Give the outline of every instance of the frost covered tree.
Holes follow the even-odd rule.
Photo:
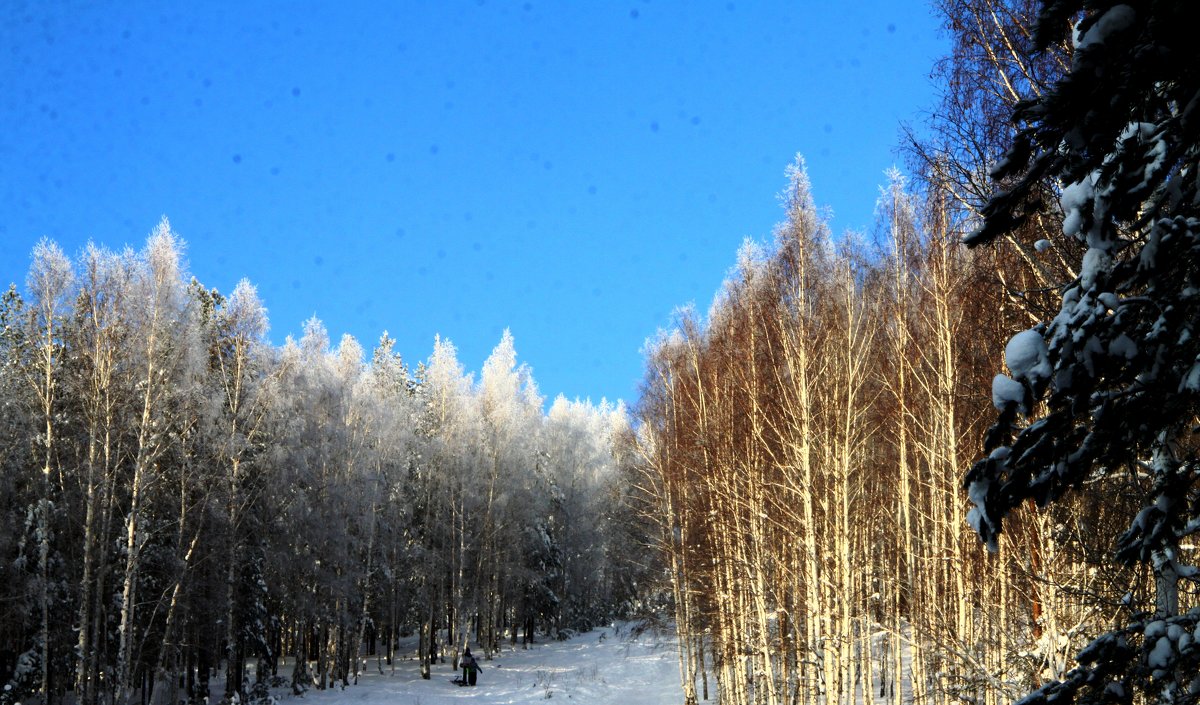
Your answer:
[[[541,448],[542,402],[527,366],[517,364],[512,336],[505,334],[477,383],[459,364],[453,346],[439,338],[430,359],[411,376],[386,333],[371,357],[348,335],[335,348],[319,319],[307,321],[302,336],[275,349],[267,339],[266,308],[245,280],[226,297],[187,275],[180,241],[164,218],[142,249],[115,253],[90,244],[73,262],[48,240],[36,247],[24,298],[14,285],[0,300],[0,705],[61,699],[81,705],[210,701],[213,675],[224,672],[226,702],[264,702],[281,653],[294,656],[293,690],[352,683],[369,655],[395,654],[399,636],[419,629],[424,674],[450,645],[473,640],[493,649],[506,637],[517,640],[532,553],[523,540],[529,526],[554,527],[552,550],[571,540],[574,575],[555,608],[534,614],[529,631],[579,628],[585,609],[563,615],[561,604],[579,604],[607,619],[611,605],[587,580],[608,573],[595,565],[607,526],[591,491],[555,503],[553,489],[611,456],[609,435],[593,417],[580,422],[587,434],[562,433],[552,459]],[[562,572],[553,572],[554,589],[562,592]]]
[[[965,479],[974,508],[969,518],[982,539],[994,549],[1006,515],[1029,499],[1045,506],[1075,487],[1103,496],[1120,488],[1141,494],[1142,508],[1115,542],[1117,559],[1153,573],[1153,600],[1127,596],[1121,626],[1093,641],[1078,654],[1079,666],[1029,696],[1025,702],[1129,702],[1134,699],[1195,703],[1200,695],[1199,610],[1183,610],[1200,577],[1185,539],[1200,529],[1200,447],[1195,437],[1200,401],[1200,344],[1193,329],[1200,318],[1200,266],[1200,189],[1196,173],[1200,150],[1200,68],[1193,49],[1194,8],[1183,2],[1044,1],[1034,36],[1042,49],[1073,31],[1074,53],[1069,73],[1050,90],[1016,107],[1014,118],[1022,128],[992,177],[1006,186],[983,209],[983,225],[965,240],[973,246],[1000,238],[1043,212],[1036,185],[1051,177],[1061,185],[1064,243],[1083,249],[1077,277],[1064,286],[1057,315],[1013,337],[1004,352],[1009,374],[996,376],[991,392],[1000,416],[985,440],[986,457],[975,463]]]
[[[213,312],[211,336],[209,342],[209,377],[212,381],[210,415],[212,448],[216,449],[219,465],[224,471],[224,506],[228,535],[225,556],[225,652],[232,656],[227,660],[226,697],[240,690],[248,641],[266,646],[260,627],[253,629],[257,589],[241,590],[244,572],[259,573],[261,562],[247,561],[247,553],[254,556],[255,535],[262,532],[262,521],[248,511],[253,500],[262,494],[264,487],[252,475],[255,452],[261,446],[270,397],[267,375],[271,361],[266,338],[267,326],[266,311],[253,286],[244,278]],[[251,580],[251,586],[256,588],[259,580]]]
[[[528,365],[518,364],[514,340],[507,328],[482,368],[474,400],[479,410],[478,445],[483,456],[464,490],[467,495],[476,495],[477,515],[468,518],[465,529],[476,553],[476,582],[473,605],[478,614],[478,634],[488,657],[497,647],[499,619],[494,609],[505,587],[500,579],[506,566],[520,559],[513,549],[519,543],[518,528],[532,523],[530,514],[539,518],[537,492],[532,486],[541,455],[539,444],[542,401]]]
[[[584,520],[605,516],[606,482],[615,471],[611,435],[619,431],[623,408],[615,408],[603,401],[598,407],[588,402],[570,401],[559,395],[548,412],[544,432],[544,447],[552,472],[550,527],[559,534],[561,565],[554,591],[562,596],[563,605],[558,616],[577,626],[589,628],[599,622],[609,605],[605,553],[607,539],[606,522]]]
[[[51,534],[51,514],[55,503],[51,488],[61,486],[62,468],[58,465],[56,439],[61,433],[60,397],[61,375],[64,353],[62,330],[69,306],[74,280],[74,272],[70,261],[56,244],[43,239],[35,248],[27,285],[31,295],[28,323],[30,327],[29,338],[33,343],[33,364],[29,366],[28,379],[36,397],[40,420],[38,443],[40,450],[38,460],[41,464],[41,490],[36,512],[36,536],[38,555],[40,632],[38,653],[40,669],[39,690],[45,700],[50,695],[51,625],[51,576],[50,572]]]
[[[354,403],[352,386],[361,371],[363,350],[352,337],[344,337],[337,349],[330,350],[328,332],[318,319],[310,319],[298,344],[289,342],[283,353],[286,372],[281,386],[289,390],[283,444],[287,481],[291,495],[287,512],[292,531],[300,538],[282,575],[297,584],[290,598],[301,630],[306,626],[314,634],[307,651],[317,659],[314,681],[320,689],[341,681],[348,684],[354,625],[351,601],[356,597],[353,586],[360,567],[346,549],[353,545],[352,528],[365,514],[362,503],[365,499],[357,474],[362,442],[359,408]],[[306,665],[297,660],[293,686],[303,689]]]
[[[456,348],[450,341],[437,337],[431,355],[421,371],[417,397],[419,406],[418,429],[424,440],[424,456],[415,478],[419,532],[413,556],[423,565],[418,582],[419,602],[424,608],[418,619],[422,676],[429,679],[431,663],[437,654],[438,624],[455,624],[454,612],[462,602],[462,587],[467,563],[463,524],[466,513],[463,480],[476,453],[471,440],[478,423],[476,407],[471,403],[471,379],[458,360]]]
[[[369,639],[373,650],[377,637],[384,641],[388,663],[392,664],[400,617],[398,594],[403,583],[401,577],[409,572],[406,563],[406,540],[413,528],[412,491],[408,484],[410,470],[420,461],[418,439],[412,430],[416,415],[414,383],[400,355],[394,351],[395,340],[384,331],[373,353],[371,363],[356,388],[356,394],[361,398],[371,431],[369,462],[366,479],[370,484],[372,498],[366,527],[367,541],[360,549],[364,557],[365,568],[360,587],[362,601],[356,643],[361,653],[365,639]]]
[[[78,401],[86,435],[81,455],[84,515],[77,623],[78,631],[75,688],[80,702],[89,705],[97,699],[96,687],[99,680],[99,640],[103,632],[101,617],[103,611],[97,601],[103,599],[104,564],[113,513],[112,500],[122,419],[120,409],[123,395],[118,380],[119,365],[123,360],[123,346],[128,330],[124,296],[127,292],[128,259],[90,243],[81,257],[79,294],[76,298],[72,329],[75,367],[73,391]]]
[[[194,312],[184,286],[183,244],[164,217],[148,239],[145,248],[131,263],[130,294],[126,300],[131,329],[128,343],[129,361],[126,384],[136,390],[133,404],[133,445],[128,451],[130,458],[129,495],[122,536],[123,563],[119,576],[121,588],[116,677],[116,702],[126,702],[134,696],[147,625],[139,608],[150,608],[145,620],[153,618],[152,602],[139,596],[146,562],[155,555],[156,521],[155,494],[162,490],[160,461],[164,461],[181,439],[178,413],[184,405],[185,383],[195,365]]]

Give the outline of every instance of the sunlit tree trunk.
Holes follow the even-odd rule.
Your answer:
[[[109,252],[91,246],[86,249],[82,259],[81,288],[76,307],[78,346],[85,377],[78,382],[87,431],[85,470],[83,547],[77,623],[79,627],[76,648],[78,659],[74,676],[74,687],[78,701],[83,705],[94,705],[97,696],[98,650],[95,646],[99,574],[103,564],[104,546],[111,505],[109,498],[113,470],[111,461],[116,403],[116,366],[120,357],[124,325],[120,317],[124,292],[120,259]]]

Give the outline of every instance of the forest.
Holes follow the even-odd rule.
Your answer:
[[[34,691],[84,702],[200,702],[211,696],[240,700],[286,680],[296,692],[354,682],[366,656],[391,665],[400,635],[419,634],[422,665],[457,654],[470,639],[489,654],[502,646],[568,634],[637,608],[636,524],[622,521],[616,440],[629,434],[624,408],[557,399],[543,413],[543,400],[506,331],[476,380],[459,363],[452,343],[438,339],[428,360],[410,369],[385,333],[371,352],[348,336],[333,346],[320,320],[309,320],[302,337],[275,348],[266,340],[267,317],[253,286],[244,281],[226,296],[188,277],[181,264],[181,244],[164,219],[140,251],[113,252],[93,244],[73,260],[48,240],[34,248],[26,297],[11,287],[0,303],[3,396],[0,555],[0,664],[9,686],[0,697],[12,703]],[[218,676],[228,692],[211,693],[209,680]],[[281,674],[284,656],[296,667]]]
[[[24,290],[13,285],[0,301],[0,682],[0,703],[267,702],[273,689],[348,687],[366,667],[384,671],[400,658],[417,657],[423,675],[470,644],[489,654],[588,630],[618,618],[668,623],[676,635],[683,703],[820,705],[868,703],[1196,703],[1200,698],[1200,607],[1192,535],[1200,530],[1200,342],[1192,328],[1200,318],[1200,119],[1200,71],[1190,46],[1187,3],[1002,0],[938,0],[951,51],[932,71],[943,93],[922,127],[905,130],[906,173],[894,169],[881,189],[873,232],[834,234],[816,202],[801,156],[786,170],[782,221],[767,240],[747,240],[709,310],[684,309],[647,347],[641,397],[632,408],[557,399],[547,406],[507,331],[475,379],[444,339],[415,367],[400,358],[386,332],[370,352],[349,336],[334,345],[318,319],[278,348],[268,341],[265,306],[248,280],[223,294],[187,274],[182,243],[164,218],[139,251],[91,246],[72,258],[47,239],[35,246]],[[416,638],[416,654],[399,653],[400,639]]]
[[[663,517],[658,538],[670,572],[685,703],[716,697],[721,703],[1067,703],[1196,702],[1200,694],[1200,613],[1192,536],[1200,527],[1197,511],[1199,351],[1196,344],[1197,165],[1200,76],[1180,26],[1186,3],[964,2],[938,2],[954,50],[934,70],[943,92],[924,132],[909,132],[910,182],[896,172],[879,199],[876,233],[834,237],[813,200],[802,159],[793,165],[783,199],[787,216],[767,244],[749,242],[707,314],[689,311],[653,345],[635,426],[646,495]]]

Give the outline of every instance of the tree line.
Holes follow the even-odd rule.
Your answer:
[[[113,251],[91,243],[74,259],[49,240],[35,246],[24,292],[12,285],[0,301],[0,678],[0,701],[111,703],[264,699],[270,686],[290,685],[295,692],[355,682],[362,669],[418,657],[425,678],[436,660],[454,661],[470,639],[485,658],[503,646],[572,633],[637,608],[637,584],[648,568],[635,563],[636,526],[619,518],[627,501],[619,467],[629,422],[623,406],[556,399],[546,412],[529,367],[517,362],[513,339],[507,330],[476,378],[464,370],[450,341],[438,339],[428,360],[410,368],[385,333],[371,352],[347,335],[334,346],[320,320],[309,320],[301,337],[274,347],[267,338],[268,315],[253,286],[244,280],[225,296],[186,274],[182,242],[164,218],[140,251]],[[398,653],[398,638],[413,635],[420,646]]]

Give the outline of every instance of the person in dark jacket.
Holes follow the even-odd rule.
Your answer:
[[[477,675],[479,668],[478,663],[468,647],[465,651],[461,661],[461,665],[463,669],[463,681],[470,686],[475,686],[477,681]]]

